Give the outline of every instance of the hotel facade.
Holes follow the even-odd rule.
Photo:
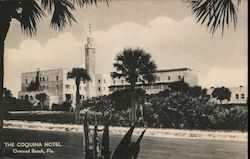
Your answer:
[[[45,93],[47,97],[46,103],[51,110],[53,104],[61,104],[64,102],[68,102],[72,103],[73,108],[76,102],[76,88],[74,79],[67,79],[67,73],[72,70],[68,69],[58,68],[60,69],[44,70],[39,70],[32,72],[21,73],[21,90],[18,94],[18,98],[28,100],[35,105],[39,102],[36,98],[37,94]],[[80,87],[80,100],[84,100],[89,98],[94,97],[111,94],[115,91],[124,89],[130,86],[123,78],[119,79],[112,79],[109,73],[96,73],[96,52],[94,40],[92,36],[87,36],[87,42],[85,46],[85,68],[92,80],[88,82],[81,82]],[[190,86],[198,86],[198,73],[188,68],[178,68],[176,69],[172,69],[158,70],[154,73],[157,77],[154,83],[147,84],[143,84],[138,82],[136,85],[137,88],[141,88],[145,90],[147,94],[152,94],[157,93],[164,90],[168,88],[168,84],[171,83],[183,80]],[[39,82],[39,89],[35,91],[29,91],[28,88],[31,82]],[[241,99],[243,98],[242,93],[238,93]],[[245,93],[244,98],[247,98],[247,94]],[[238,92],[236,88],[234,92]],[[213,90],[209,90],[210,93]],[[231,101],[237,101],[236,99]]]

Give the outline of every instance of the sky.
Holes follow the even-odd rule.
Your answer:
[[[231,24],[230,29],[226,28],[224,34],[219,30],[213,36],[206,27],[197,23],[194,16],[183,0],[157,0],[153,1],[147,0],[112,0],[108,6],[104,3],[96,6],[78,9],[73,13],[78,23],[74,23],[61,31],[55,30],[50,27],[50,17],[49,15],[38,24],[38,31],[36,36],[30,37],[23,34],[20,25],[17,21],[12,20],[5,44],[5,87],[11,90],[15,97],[21,89],[21,73],[24,72],[36,71],[38,67],[41,70],[59,68],[68,68],[84,66],[84,47],[89,30],[89,24],[92,24],[92,37],[94,38],[96,46],[96,54],[97,72],[102,72],[107,73],[114,71],[113,66],[115,56],[125,48],[141,48],[151,54],[159,69],[168,69],[188,67],[199,73],[199,84],[206,88],[220,86],[233,87],[242,85],[247,87],[247,1],[243,0],[239,6],[238,15],[238,23],[236,31]]]

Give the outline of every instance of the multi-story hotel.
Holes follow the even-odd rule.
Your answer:
[[[164,90],[168,88],[168,84],[171,83],[178,81],[184,80],[185,83],[189,84],[189,86],[197,86],[198,84],[198,74],[194,71],[188,68],[176,68],[178,69],[174,69],[158,70],[155,73],[156,77],[157,75],[156,81],[152,83],[144,84],[138,82],[136,87],[139,88],[141,88],[145,90],[147,94],[152,94],[157,93]],[[129,85],[123,78],[119,78],[121,79],[113,79],[109,88],[110,88],[110,93],[114,92],[115,91],[124,89],[130,86]]]
[[[23,99],[28,100],[34,104],[35,104],[39,101],[35,98],[37,94],[46,93],[47,97],[46,104],[51,108],[52,104],[61,104],[64,102],[71,102],[73,107],[75,104],[75,100],[76,88],[74,79],[67,79],[67,73],[72,69],[64,69],[60,69],[44,70],[39,70],[32,72],[22,73],[21,78],[21,90],[18,94],[19,99]],[[85,46],[85,67],[92,80],[85,83],[81,82],[80,87],[80,99],[83,100],[92,97],[111,94],[115,91],[124,89],[130,86],[123,78],[119,79],[112,79],[109,73],[96,73],[96,64],[95,60],[96,52],[95,45],[93,37],[89,36],[87,38],[87,43]],[[179,68],[175,69],[158,70],[154,73],[158,77],[154,83],[147,84],[137,83],[136,87],[141,88],[145,90],[147,94],[152,94],[157,93],[167,88],[169,83],[171,83],[182,80],[191,86],[198,86],[198,74],[194,71],[188,68]],[[233,95],[231,96],[236,98],[231,100],[236,102],[240,99],[242,100],[248,97],[244,88],[244,93],[240,92]],[[30,83],[36,83],[39,82],[39,89],[35,91],[29,90]],[[235,89],[236,90],[232,92],[237,92],[239,90]]]
[[[46,70],[41,71],[39,70],[32,72],[22,73],[21,78],[21,90],[18,94],[18,99],[25,99],[35,104],[39,100],[35,99],[37,94],[46,93],[47,97],[46,103],[51,107],[53,103],[58,104],[65,102],[72,102],[73,106],[75,105],[75,100],[76,88],[74,79],[67,79],[67,73],[72,70],[68,69],[64,69],[60,69]],[[89,35],[87,38],[87,43],[85,46],[85,66],[86,70],[91,77],[91,81],[85,83],[81,82],[80,87],[80,99],[83,100],[87,98],[109,94],[109,88],[111,79],[109,74],[101,73],[96,73],[95,66],[95,46],[93,38]],[[39,82],[39,89],[35,91],[27,90],[31,82],[36,83],[34,82]]]

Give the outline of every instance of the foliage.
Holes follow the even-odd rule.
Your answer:
[[[231,92],[228,88],[222,87],[218,87],[214,89],[211,95],[212,95],[212,97],[217,99],[221,102],[220,103],[222,102],[220,101],[227,100],[229,101],[231,97]]]
[[[44,17],[46,17],[46,12],[52,15],[51,22],[51,27],[55,28],[56,29],[63,29],[67,24],[71,25],[72,21],[76,21],[72,13],[76,8],[76,6],[82,7],[97,4],[97,0],[63,0],[59,1],[49,0],[41,0],[39,5],[35,0],[24,1],[22,0],[15,0],[11,1],[7,0],[1,0],[0,3],[0,9],[4,13],[6,18],[11,18],[15,19],[21,23],[21,27],[26,34],[31,35],[35,34],[37,30],[37,25],[40,20]],[[100,2],[103,1],[107,2],[109,0],[99,0]]]
[[[243,130],[247,130],[248,124],[247,120],[248,116],[248,111],[244,106],[228,105],[216,105],[213,103],[209,102],[209,96],[205,95],[205,90],[195,87],[187,87],[186,89],[176,90],[178,89],[167,90],[157,93],[159,94],[146,95],[142,101],[144,101],[143,106],[144,111],[143,115],[145,124],[147,127],[164,128],[192,129],[208,129]],[[93,111],[97,110],[97,106],[99,112],[106,112],[106,114],[110,114],[110,124],[118,126],[128,126],[129,119],[128,116],[128,111],[124,110],[119,110],[115,109],[115,103],[107,96],[104,97],[100,97],[89,99],[87,103],[92,103],[91,105],[85,104],[89,109]],[[104,121],[104,117],[100,117],[100,121]],[[90,121],[93,121],[94,119],[90,117]],[[103,105],[101,103],[107,103]]]
[[[31,81],[27,88],[27,91],[37,91],[39,88],[39,84],[36,82]]]
[[[4,100],[3,105],[8,111],[23,111],[32,110],[33,108],[33,107],[32,103],[28,102],[30,101],[24,100],[13,98],[12,98],[8,100]]]
[[[131,91],[130,89],[126,89],[124,90],[116,91],[109,95],[113,105],[116,110],[128,110],[130,108],[131,104]],[[135,89],[135,99],[142,99],[145,95],[145,90],[144,90],[140,88],[141,89]],[[136,101],[138,103],[141,101],[138,101],[140,100]]]
[[[184,79],[180,80],[182,81],[173,82],[168,84],[169,90],[176,92],[179,92],[188,94],[194,97],[198,97],[200,96],[207,97],[205,96],[209,97],[207,95],[207,91],[206,89],[202,89],[200,86],[196,86],[190,87],[186,82],[185,84]]]
[[[3,97],[3,105],[6,109],[10,111],[25,110],[31,110],[33,109],[33,105],[28,101],[19,99],[17,99],[14,97],[12,95],[11,91],[6,88],[4,88]]]
[[[122,78],[130,84],[131,94],[131,120],[133,123],[136,119],[135,100],[134,90],[137,82],[142,82],[143,84],[147,82],[151,82],[155,81],[156,77],[157,76],[153,73],[156,71],[156,66],[155,62],[151,59],[151,55],[143,50],[144,49],[134,49],[128,48],[126,49],[125,49],[120,53],[116,56],[115,61],[116,61],[113,65],[116,70],[116,72],[112,72],[111,74],[112,78]]]
[[[80,96],[79,91],[80,83],[81,81],[85,82],[87,81],[91,81],[91,79],[87,71],[83,68],[73,68],[72,71],[68,72],[67,75],[68,78],[72,78],[75,79],[76,89],[76,123],[80,122],[79,121],[80,111]]]
[[[84,128],[84,132],[85,152],[85,158],[88,159],[93,159],[91,158],[97,159],[101,159],[99,158],[106,159],[136,159],[139,153],[140,149],[140,143],[146,130],[146,128],[138,138],[136,142],[131,142],[133,131],[135,128],[136,123],[134,123],[120,141],[116,148],[114,150],[111,156],[111,152],[109,146],[109,118],[105,124],[104,129],[98,129],[98,127],[97,118],[95,114],[95,127],[94,129],[90,129],[89,126],[87,114],[85,114],[84,121],[83,120]],[[98,131],[103,131],[103,134],[101,143],[101,147],[99,150],[99,141],[98,134],[97,136]],[[89,134],[91,130],[93,131],[94,136],[92,139],[92,145],[90,144],[89,139]]]
[[[3,91],[3,96],[4,100],[9,100],[7,99],[13,98],[12,94],[10,90],[6,88],[4,88]]]
[[[221,27],[222,32],[222,34],[226,25],[229,27],[230,23],[233,23],[234,27],[235,28],[236,28],[237,20],[237,12],[239,4],[241,0],[188,0],[188,2],[193,12],[196,16],[197,22],[199,22],[202,24],[206,23],[205,25],[209,28],[211,33],[214,34],[217,29]]]
[[[71,103],[64,102],[61,104],[53,104],[52,106],[52,110],[55,111],[70,111],[72,108]]]
[[[45,102],[48,98],[48,95],[45,93],[39,93],[38,95],[37,93],[35,97],[37,97],[35,98],[39,100],[39,104],[42,110],[45,108],[43,107],[47,107],[49,106],[45,104]]]

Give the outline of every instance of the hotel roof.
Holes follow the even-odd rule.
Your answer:
[[[191,69],[187,68],[177,68],[175,69],[167,69],[161,70],[157,70],[156,73],[161,72],[168,72],[181,71],[193,71]]]

